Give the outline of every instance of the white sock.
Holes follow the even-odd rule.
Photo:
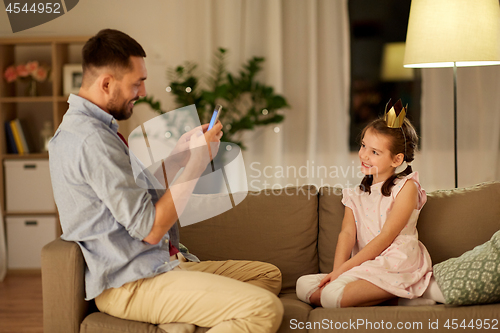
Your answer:
[[[434,277],[435,276],[432,276],[428,287],[422,296],[422,298],[429,299],[434,301],[438,303],[445,303],[445,300],[443,295]]]
[[[402,298],[398,299],[398,305],[407,306],[416,306],[429,305],[433,305],[437,303],[445,303],[445,299],[434,277],[432,275],[429,285],[424,293],[421,297],[413,299],[406,299]]]

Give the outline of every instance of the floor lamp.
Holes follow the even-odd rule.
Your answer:
[[[495,65],[500,65],[500,8],[498,0],[412,0],[411,4],[406,43],[404,67],[413,68],[430,68],[453,67],[454,83],[454,147],[455,169],[455,188],[458,187],[457,131],[457,67]]]

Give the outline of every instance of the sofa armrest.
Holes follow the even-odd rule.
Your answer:
[[[85,301],[85,287],[84,283],[85,263],[84,259],[78,244],[62,240],[59,238],[43,247],[41,255],[43,299],[43,320],[44,332],[59,333],[78,333],[80,329],[80,324],[87,315],[91,303]]]

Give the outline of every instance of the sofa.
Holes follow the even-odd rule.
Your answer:
[[[321,272],[327,273],[332,270],[335,249],[344,213],[344,207],[341,202],[341,188],[304,186],[248,193],[243,202],[231,210],[203,222],[180,228],[182,243],[202,260],[216,260],[235,259],[264,261],[276,265],[282,272],[282,289],[279,297],[285,308],[283,320],[278,332],[322,332],[330,330],[343,331],[366,331],[392,329],[404,329],[409,332],[426,331],[447,332],[455,325],[462,331],[461,324],[465,323],[497,320],[497,330],[500,313],[500,304],[464,306],[437,305],[416,307],[380,305],[371,307],[334,309],[314,308],[298,300],[295,294],[295,281],[302,275]],[[428,192],[428,200],[421,212],[418,224],[419,237],[429,251],[434,264],[456,257],[487,241],[500,227],[500,182],[489,182],[466,188]],[[99,312],[92,301],[84,301],[84,275],[85,263],[78,244],[57,239],[44,247],[42,251],[42,272],[44,333],[139,332],[164,332],[161,328],[152,324],[119,319]],[[206,332],[208,328],[197,327],[195,333]]]

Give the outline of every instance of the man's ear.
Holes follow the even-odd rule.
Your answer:
[[[404,154],[402,153],[398,153],[393,159],[392,167],[397,167],[403,163],[404,159]]]
[[[105,94],[111,94],[112,90],[112,87],[114,80],[112,75],[107,73],[103,73],[105,74],[101,74],[97,81],[100,90]]]

